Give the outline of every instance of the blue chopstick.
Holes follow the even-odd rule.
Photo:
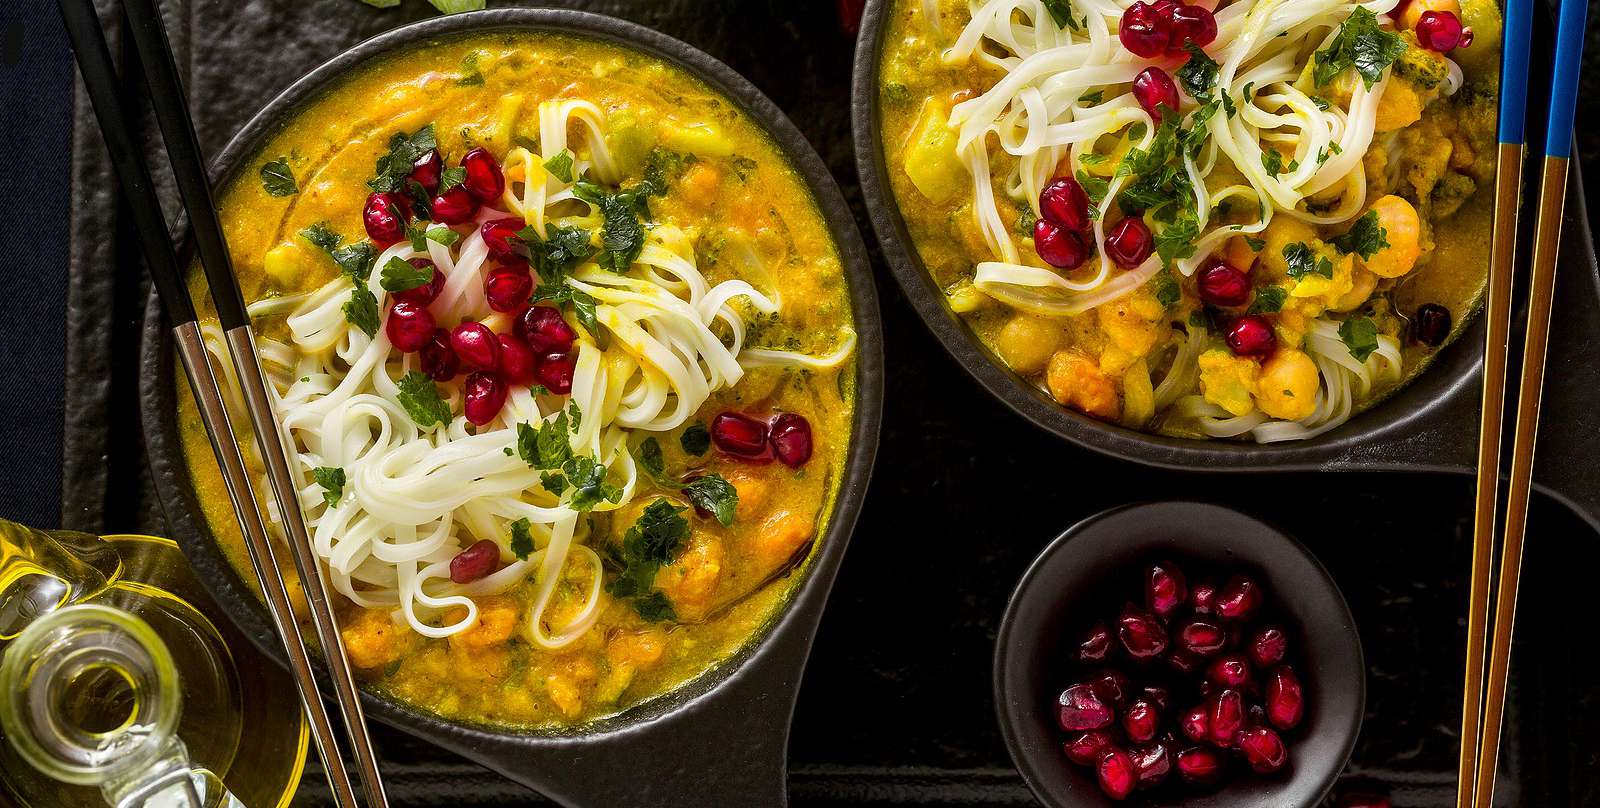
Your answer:
[[[1547,157],[1566,159],[1571,158],[1571,152],[1577,88],[1580,77],[1587,8],[1586,0],[1562,0],[1559,11],[1554,65],[1545,152]]]
[[[1525,119],[1533,9],[1535,0],[1508,0],[1505,7],[1504,30],[1502,41],[1502,62],[1498,135],[1499,142],[1518,145],[1525,144]]]

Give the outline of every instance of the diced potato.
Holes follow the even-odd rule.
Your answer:
[[[987,306],[991,299],[975,286],[969,283],[964,283],[947,294],[948,303],[953,311],[959,314],[971,313]]]
[[[290,241],[267,251],[263,257],[263,269],[266,277],[279,287],[285,289],[292,289],[306,273],[314,267],[314,256],[310,254],[310,249]]]
[[[1131,358],[1141,357],[1149,353],[1160,335],[1159,325],[1164,318],[1165,310],[1148,290],[1142,289],[1134,293],[1096,308],[1098,322],[1113,344],[1129,354]]]
[[[1154,393],[1147,364],[1143,359],[1139,359],[1131,366],[1123,377],[1123,411],[1120,423],[1134,429],[1142,429],[1154,415]]]
[[[665,126],[662,138],[664,145],[676,151],[699,156],[724,157],[731,156],[734,152],[732,141],[725,135],[717,125],[707,122],[696,122],[681,126]]]
[[[1216,404],[1235,416],[1247,415],[1255,410],[1253,395],[1261,368],[1253,359],[1238,357],[1223,349],[1210,349],[1201,354],[1198,360],[1202,395],[1206,400]]]
[[[638,667],[647,667],[656,663],[662,658],[666,647],[666,633],[658,629],[651,628],[640,631],[623,633],[611,639],[606,648],[607,659],[614,664],[626,664]]]
[[[524,99],[521,93],[508,93],[500,98],[497,104],[493,123],[480,131],[478,137],[492,151],[501,155],[510,149],[511,137],[516,130],[517,121]]]
[[[923,196],[934,202],[947,202],[961,191],[968,181],[968,175],[956,152],[957,136],[948,126],[947,112],[940,102],[930,98],[924,105],[905,150],[903,160],[904,169],[914,185]]]

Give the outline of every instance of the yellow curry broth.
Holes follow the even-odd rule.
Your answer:
[[[654,220],[678,226],[693,242],[699,269],[710,283],[740,277],[780,302],[780,316],[756,319],[747,329],[746,345],[826,354],[852,320],[838,254],[809,190],[768,136],[726,99],[679,69],[638,53],[577,38],[538,34],[500,34],[437,43],[366,67],[302,109],[271,140],[220,196],[222,216],[244,295],[252,301],[314,290],[339,274],[329,257],[295,234],[318,221],[353,239],[363,233],[361,213],[373,167],[392,134],[434,123],[441,152],[449,163],[479,145],[503,159],[509,148],[538,138],[537,104],[551,98],[583,98],[607,112],[607,144],[633,182],[656,147],[693,157],[663,197],[650,201]],[[713,451],[697,458],[679,448],[681,430],[658,436],[668,470],[714,471],[729,479],[740,495],[732,526],[686,513],[693,531],[682,553],[657,574],[656,584],[673,603],[679,620],[648,623],[628,603],[604,594],[598,622],[585,636],[556,653],[538,649],[524,638],[534,576],[505,594],[480,599],[478,625],[446,640],[427,640],[382,610],[340,606],[345,645],[354,664],[378,691],[448,718],[521,727],[564,726],[607,715],[675,688],[733,654],[772,619],[825,529],[847,453],[853,406],[853,360],[833,371],[753,369],[734,388],[715,393],[692,422],[705,423],[722,410],[799,412],[813,425],[814,456],[801,470],[733,461]],[[180,391],[179,419],[184,451],[205,516],[230,562],[243,572],[249,561],[187,387]],[[596,550],[619,540],[647,504],[662,496],[684,506],[681,495],[641,480],[632,502],[615,512],[591,514],[579,531]],[[557,629],[587,595],[588,561],[570,558],[545,619]],[[284,156],[301,188],[295,196],[271,197],[256,176],[262,162]],[[255,324],[268,336],[284,332],[280,317],[265,317]],[[583,157],[583,132],[572,131],[569,141]]]
[[[967,0],[893,0],[884,41],[878,86],[883,146],[891,186],[915,251],[954,309],[996,358],[1071,408],[1137,428],[1203,438],[1180,425],[1164,424],[1159,413],[1135,412],[1122,378],[1161,378],[1183,324],[1198,305],[1191,281],[1185,281],[1182,301],[1162,313],[1149,285],[1125,298],[1074,316],[1047,319],[1023,314],[985,295],[971,284],[976,262],[993,259],[974,218],[972,181],[951,151],[946,162],[928,158],[928,126],[939,123],[954,105],[989,90],[1005,73],[975,58],[963,64],[946,64],[941,57],[970,19]],[[1440,98],[1420,112],[1420,120],[1387,136],[1379,132],[1365,160],[1369,202],[1388,192],[1415,202],[1422,219],[1422,252],[1413,271],[1397,279],[1379,281],[1361,311],[1370,314],[1381,332],[1399,338],[1405,365],[1399,381],[1376,384],[1356,406],[1370,407],[1424,367],[1437,350],[1406,339],[1409,315],[1422,303],[1440,303],[1453,314],[1452,339],[1479,306],[1487,272],[1495,136],[1498,36],[1494,35],[1452,55],[1466,71],[1466,83],[1455,96]],[[1031,210],[1008,195],[1002,181],[1016,161],[990,137],[987,152],[1000,217],[1013,225],[1024,263],[1043,266],[1031,247]],[[1482,30],[1498,31],[1498,12],[1492,0],[1460,0],[1463,18]],[[1128,144],[1114,135],[1103,138],[1097,152],[1110,148],[1109,159],[1085,170],[1109,177]],[[1051,377],[1058,372],[1072,382],[1073,395],[1065,401]],[[931,7],[939,17],[938,34],[931,32],[924,12]],[[1258,262],[1241,239],[1234,239],[1244,251],[1240,267]],[[1223,158],[1212,179],[1235,171]],[[1344,230],[1333,226],[1315,234],[1328,238]],[[925,173],[914,179],[907,171],[914,162]],[[1405,156],[1392,166],[1389,145]],[[1058,354],[1069,354],[1073,362],[1050,362]],[[1224,253],[1232,263],[1242,256]],[[1251,274],[1261,283],[1260,267]]]

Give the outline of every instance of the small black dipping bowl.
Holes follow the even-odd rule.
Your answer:
[[[1082,808],[1138,805],[1195,808],[1309,808],[1320,803],[1348,761],[1364,715],[1365,667],[1360,640],[1346,602],[1328,572],[1304,545],[1277,529],[1234,510],[1195,502],[1166,502],[1113,509],[1081,521],[1052,542],[1030,566],[1013,593],[999,629],[994,660],[994,691],[998,721],[1014,763],[1037,798],[1051,808]],[[1066,735],[1056,726],[1055,695],[1081,677],[1073,657],[1080,636],[1096,616],[1116,608],[1137,585],[1139,564],[1169,558],[1181,568],[1233,569],[1255,578],[1265,588],[1265,607],[1276,612],[1291,637],[1290,657],[1305,689],[1305,722],[1286,737],[1291,762],[1277,775],[1240,777],[1212,791],[1177,791],[1166,786],[1119,803],[1102,793],[1093,770],[1072,764],[1062,751]]]

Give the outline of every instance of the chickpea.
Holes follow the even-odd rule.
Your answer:
[[[1399,24],[1402,29],[1411,30],[1415,28],[1422,14],[1428,11],[1449,12],[1460,18],[1462,14],[1461,6],[1458,0],[1411,0],[1406,5],[1399,18]]]
[[[1407,274],[1414,266],[1420,254],[1420,222],[1416,209],[1400,196],[1388,195],[1376,200],[1371,209],[1377,212],[1378,223],[1383,229],[1388,246],[1379,250],[1369,258],[1359,261],[1359,266],[1382,278],[1396,278]]]
[[[1320,383],[1318,370],[1314,361],[1304,352],[1293,349],[1285,349],[1277,352],[1263,364],[1257,382],[1256,403],[1262,412],[1272,417],[1287,420],[1299,420],[1309,416],[1315,411],[1317,393]]]
[[[1287,215],[1276,215],[1263,231],[1262,238],[1266,243],[1259,257],[1260,265],[1268,274],[1269,278],[1279,280],[1288,278],[1288,266],[1282,251],[1291,244],[1300,243],[1312,244],[1317,238],[1317,233],[1309,224]]]
[[[1378,282],[1378,276],[1361,266],[1355,266],[1351,275],[1352,287],[1342,295],[1328,308],[1333,311],[1340,312],[1348,312],[1363,304],[1371,296]]]
[[[1095,417],[1113,421],[1119,417],[1121,408],[1115,384],[1103,372],[1096,363],[1081,355],[1063,349],[1050,358],[1046,372],[1047,387],[1057,402]]]
[[[1011,318],[1001,329],[996,340],[997,351],[1009,366],[1020,375],[1031,376],[1042,371],[1059,346],[1063,335],[1060,325],[1048,319],[1020,313]]]

